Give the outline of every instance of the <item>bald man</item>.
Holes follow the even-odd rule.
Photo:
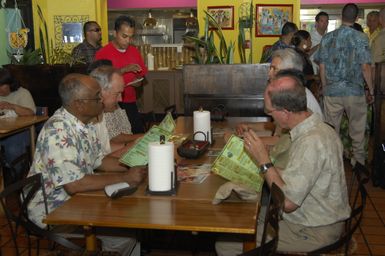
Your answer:
[[[323,122],[319,116],[308,111],[306,104],[306,95],[299,71],[293,70],[284,70],[277,73],[276,77],[270,82],[265,91],[264,97],[265,101],[265,112],[273,118],[278,125],[289,130],[292,142],[289,149],[290,153],[289,161],[284,169],[277,168],[272,162],[265,146],[257,134],[250,129],[243,131],[245,149],[260,167],[259,169],[269,187],[274,183],[281,188],[285,196],[283,219],[279,223],[279,234],[278,251],[301,251],[306,252],[314,250],[335,242],[340,236],[344,227],[344,220],[348,218],[350,213],[342,156],[343,148],[339,138],[335,131],[328,125]],[[239,255],[242,251],[242,242],[217,241],[216,245],[217,255],[222,256]],[[261,232],[263,224],[259,221],[257,231]],[[257,240],[262,236],[259,232]]]
[[[117,158],[103,155],[100,142],[93,122],[103,111],[103,99],[100,86],[96,80],[88,76],[79,74],[69,74],[59,83],[59,94],[63,104],[45,124],[38,137],[33,163],[28,176],[41,173],[43,177],[48,209],[49,213],[71,198],[76,193],[103,189],[107,185],[125,181],[132,186],[136,186],[144,178],[145,170],[140,168],[128,168],[120,164]],[[140,255],[140,248],[136,250],[136,254],[130,254],[137,245],[135,238],[123,237],[101,237],[103,250],[117,251],[122,255]],[[42,221],[45,217],[45,207],[43,194],[40,190],[32,200],[28,208],[30,218],[38,225],[44,227]],[[93,170],[103,170],[107,174],[95,175]]]

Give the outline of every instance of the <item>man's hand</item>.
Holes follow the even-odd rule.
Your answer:
[[[244,132],[247,132],[250,128],[247,124],[241,123],[237,125],[236,128],[236,135],[242,137],[244,136]]]
[[[125,66],[120,69],[121,73],[123,74],[129,72],[138,73],[142,71],[142,69],[140,65],[136,64],[129,64]]]
[[[147,171],[147,167],[132,167],[125,173],[123,177],[126,182],[130,184],[130,186],[136,186],[140,183],[141,183],[144,178],[147,174],[148,170]]]
[[[14,110],[14,104],[12,104],[6,101],[0,101],[0,110],[7,109]]]
[[[366,100],[367,104],[373,104],[374,102],[374,94],[371,94],[369,90],[365,90],[365,92]]]
[[[268,152],[264,144],[254,131],[250,130],[243,133],[244,137],[244,146],[247,152],[260,164],[264,164],[270,162],[271,162],[269,157]]]

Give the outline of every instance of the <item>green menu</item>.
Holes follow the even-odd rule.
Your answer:
[[[173,133],[154,125],[136,144],[121,157],[119,161],[131,167],[135,166],[146,165],[148,164],[148,144],[151,142],[156,142],[160,140],[160,136],[164,134],[166,142],[171,136]]]
[[[257,166],[244,149],[244,144],[242,139],[234,135],[230,137],[230,138],[218,157],[217,157],[212,166],[212,171],[221,176],[231,181],[249,186],[259,192],[261,191],[264,180],[262,176],[259,173],[259,169]]]
[[[159,127],[165,130],[170,132],[171,133],[175,130],[176,124],[173,118],[171,113],[169,111],[167,114],[159,125]]]

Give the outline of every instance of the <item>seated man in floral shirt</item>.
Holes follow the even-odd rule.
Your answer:
[[[63,79],[59,86],[59,93],[63,105],[46,123],[40,133],[37,142],[34,160],[29,175],[30,176],[42,172],[49,213],[61,205],[76,193],[102,189],[107,185],[122,182],[126,182],[134,186],[141,182],[145,174],[145,170],[138,168],[129,169],[119,163],[117,158],[103,156],[99,139],[96,135],[95,127],[92,121],[103,112],[103,100],[99,84],[89,76],[77,74],[70,74]],[[123,255],[140,255],[140,248],[134,248],[137,242],[134,238],[101,236],[103,250],[116,251]],[[28,206],[31,220],[43,227],[42,220],[46,215],[42,191],[39,191]],[[94,169],[106,171],[103,175],[94,175]],[[114,174],[109,174],[108,171],[114,171]]]

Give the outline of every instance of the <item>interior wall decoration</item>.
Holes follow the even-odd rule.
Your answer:
[[[208,6],[207,9],[208,13],[209,13],[214,17],[216,21],[220,26],[222,30],[233,30],[234,28],[234,6]]]
[[[71,52],[74,47],[79,43],[83,42],[83,24],[89,20],[89,15],[54,15],[54,26],[55,36],[54,38],[55,48],[60,48],[67,52]]]
[[[255,37],[263,37],[280,36],[282,27],[287,21],[293,22],[293,5],[291,4],[286,5],[274,4],[256,4],[256,30]]]

